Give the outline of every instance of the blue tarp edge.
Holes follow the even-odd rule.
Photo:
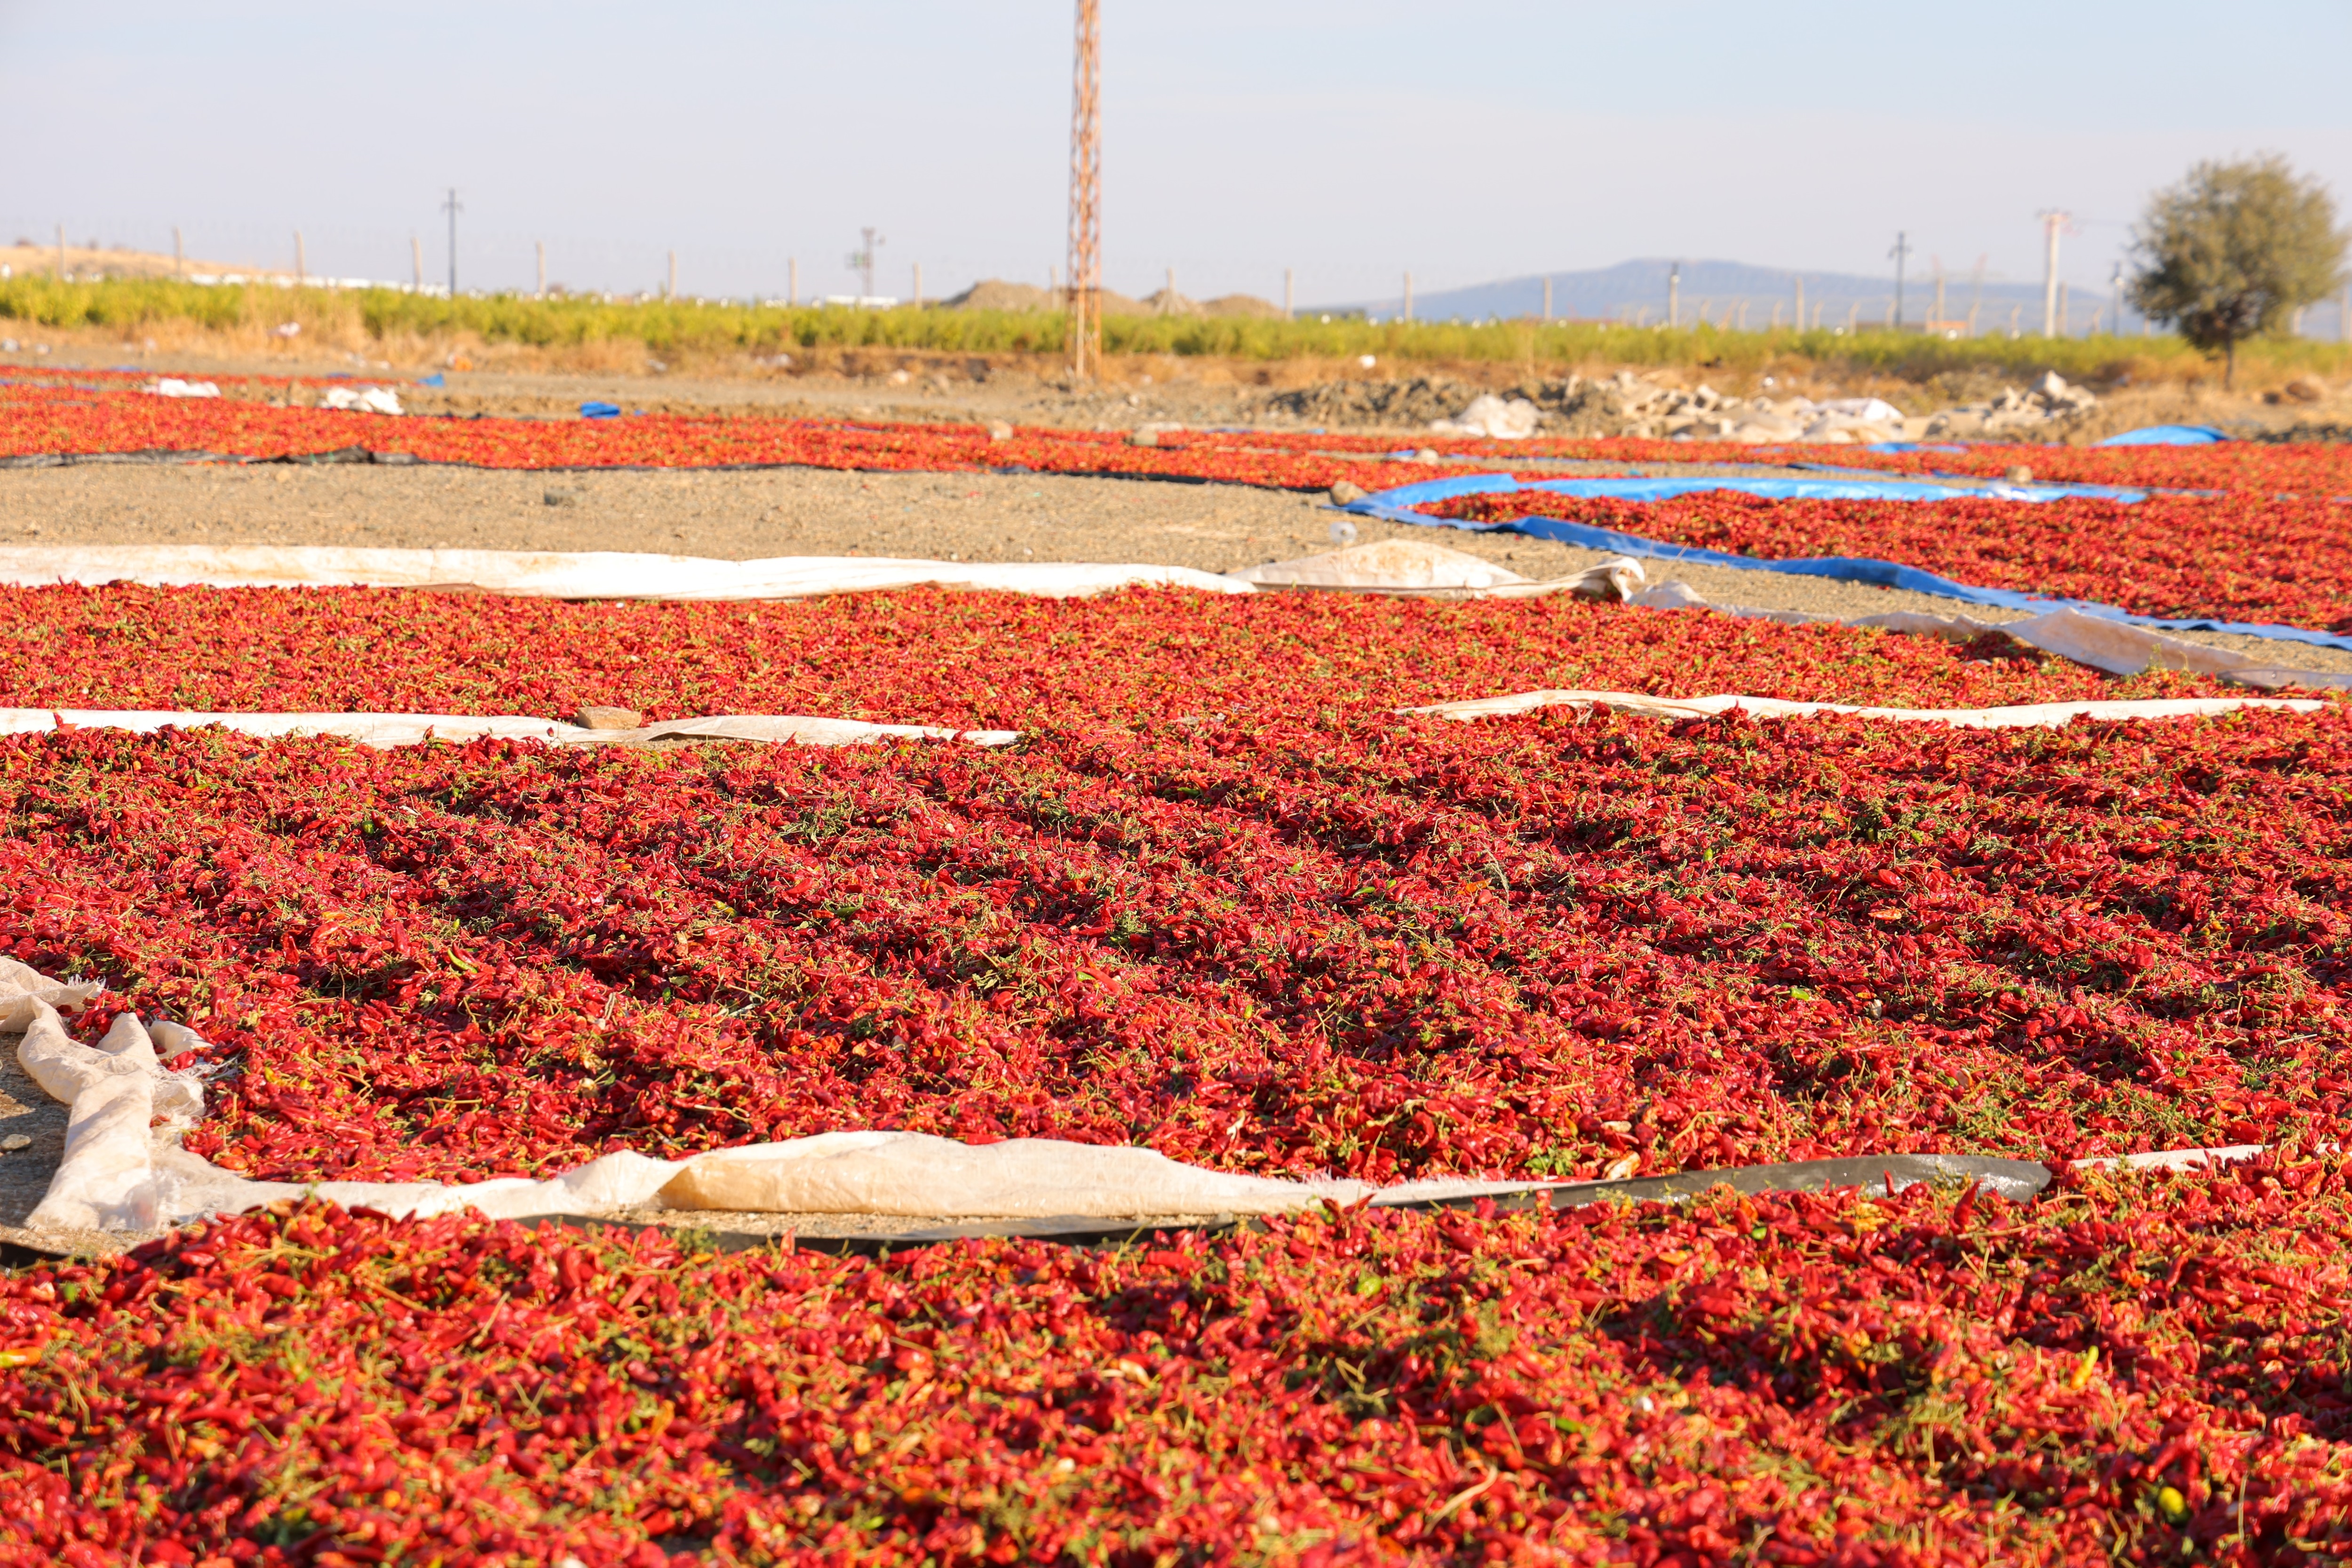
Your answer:
[[[2161,629],[2208,631],[2352,650],[2352,637],[2279,625],[2146,616],[2099,602],[2042,596],[1961,584],[1916,567],[1881,559],[1833,557],[1773,561],[1662,542],[1601,527],[1559,519],[1526,517],[1501,523],[1482,523],[1428,516],[1394,502],[1408,492],[1423,502],[1465,494],[1507,492],[1523,488],[1508,476],[1465,476],[1424,482],[1363,498],[1340,510],[1403,523],[1484,532],[1511,531],[1592,550],[1640,557],[1863,583],[1954,599],[1967,604],[2041,613],[2063,607],[2124,623]]]

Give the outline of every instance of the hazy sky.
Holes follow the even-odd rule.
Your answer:
[[[1648,256],[1710,257],[1811,270],[1879,272],[1897,228],[1950,268],[2038,279],[2040,207],[2078,214],[2064,272],[2080,286],[2101,286],[2147,193],[2199,158],[2274,148],[2352,196],[2352,7],[2338,0],[2235,0],[2233,5],[1982,0],[1971,7],[1730,3],[1412,5],[1376,0],[1105,0],[1106,283],[1141,294],[1172,264],[1183,293],[1279,292],[1284,267],[1297,268],[1301,304],[1387,296],[1408,267],[1423,290]],[[413,233],[443,274],[442,188],[461,191],[461,284],[529,287],[534,239],[547,241],[551,280],[614,289],[656,286],[674,246],[687,292],[781,292],[786,257],[799,257],[803,293],[853,289],[845,258],[867,223],[885,232],[878,286],[904,294],[916,261],[933,296],[988,275],[1043,282],[1064,255],[1071,9],[1067,0],[672,0],[658,5],[586,0],[401,0],[389,5],[215,0],[0,0],[0,225],[16,234],[167,247],[177,222],[194,255],[288,267],[299,226],[314,273],[405,279]]]

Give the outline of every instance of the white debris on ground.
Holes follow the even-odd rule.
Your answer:
[[[1477,436],[1496,439],[1524,439],[1536,435],[1540,413],[1534,402],[1520,397],[1507,401],[1490,394],[1475,397],[1457,417],[1433,421],[1428,428],[1438,433]]]
[[[333,410],[354,411],[399,416],[403,411],[395,392],[390,387],[372,385],[363,387],[331,386],[325,392],[320,406]]]
[[[170,397],[217,397],[221,395],[217,384],[210,381],[194,382],[177,377],[163,377],[145,389],[152,394]]]
[[[2095,408],[2099,399],[2086,389],[2068,383],[2054,371],[2047,373],[2026,393],[2009,387],[1990,402],[1945,410],[1927,417],[1922,434],[1928,437],[1980,437],[2030,432]]]
[[[1541,400],[1479,392],[1452,415],[1426,420],[1425,428],[1433,434],[1519,440],[1543,432],[1776,445],[1788,443],[1862,444],[1948,437],[2048,437],[2050,427],[2096,408],[2097,395],[2049,372],[2025,392],[2011,387],[1986,402],[1913,416],[1877,396],[1816,400],[1800,395],[1729,397],[1703,384],[1693,389],[1664,385],[1622,369],[1611,377],[1591,380],[1573,375],[1543,387]],[[1400,413],[1444,393],[1433,384],[1394,398]],[[1352,411],[1334,407],[1331,416]]]

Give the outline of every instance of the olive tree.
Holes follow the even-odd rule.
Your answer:
[[[2335,227],[2335,203],[2318,179],[2298,177],[2281,155],[2267,154],[2241,161],[2199,163],[2179,184],[2155,194],[2134,233],[2133,252],[2137,269],[2127,289],[2133,303],[2150,319],[2172,324],[2191,345],[2225,360],[2225,386],[2233,380],[2236,346],[2246,338],[2284,330],[2296,310],[2332,293],[2342,282],[2347,238]]]

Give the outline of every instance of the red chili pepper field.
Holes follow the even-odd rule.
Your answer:
[[[1019,728],[1020,743],[579,751],[499,741],[376,752],[335,741],[80,730],[0,738],[0,953],[112,989],[74,1028],[89,1038],[121,1008],[194,1023],[217,1077],[189,1147],[255,1176],[478,1179],[864,1127],[1148,1146],[1203,1166],[1256,1173],[1585,1178],[1895,1151],[2004,1154],[2059,1171],[2039,1200],[1922,1188],[1507,1213],[1326,1211],[1113,1250],[972,1239],[866,1260],[599,1226],[393,1219],[310,1204],[211,1222],[113,1258],[0,1272],[0,1563],[236,1564],[1510,1563],[1882,1564],[2334,1563],[2352,1556],[2352,716],[2342,708],[1997,731],[1850,718],[1681,721],[1559,709],[1461,723],[1398,708],[1542,688],[1766,695],[1917,708],[2232,692],[2179,672],[2119,680],[2015,649],[1550,599],[1465,604],[1146,591],[1069,603],[922,592],[775,605],[588,605],[368,592],[115,588],[1,590],[0,706],[566,713],[584,703]],[[2258,529],[2236,500],[2180,500],[2127,517],[2216,551]],[[2109,1173],[2081,1163],[2129,1152],[2253,1143],[2269,1152],[2216,1173]],[[2325,626],[2348,595],[2336,555],[2315,550],[2305,597],[2273,611]],[[2230,583],[2184,568],[2147,585],[2165,604],[2237,613]]]

